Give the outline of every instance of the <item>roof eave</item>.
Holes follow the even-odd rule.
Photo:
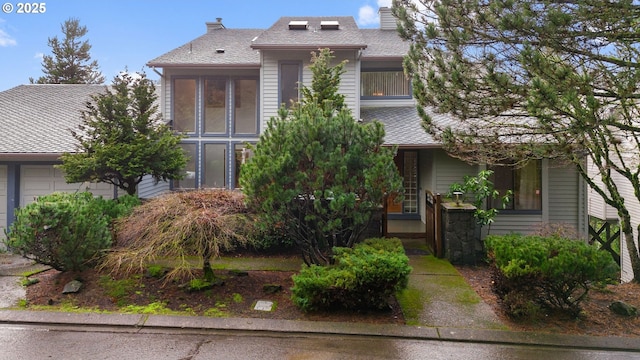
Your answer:
[[[244,64],[213,64],[191,63],[147,63],[146,66],[153,68],[207,68],[230,69],[260,69],[260,63]]]
[[[0,153],[0,162],[6,161],[17,162],[25,161],[29,162],[42,161],[52,161],[59,162],[62,155],[62,153]]]
[[[361,50],[367,48],[367,44],[351,44],[347,45],[333,44],[306,44],[302,45],[282,44],[254,44],[250,47],[254,49],[283,50],[316,50],[321,48],[325,48],[345,50]]]

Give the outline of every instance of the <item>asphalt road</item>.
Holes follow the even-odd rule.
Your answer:
[[[640,359],[640,353],[562,348],[556,347],[533,346],[408,339],[349,335],[288,335],[266,332],[227,333],[219,331],[144,330],[133,332],[107,327],[88,328],[79,326],[0,325],[0,360],[21,359],[85,359],[152,360],[256,359],[264,360],[273,359],[408,359],[474,359],[481,360],[520,359]]]

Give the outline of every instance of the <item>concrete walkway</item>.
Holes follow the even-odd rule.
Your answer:
[[[132,332],[159,329],[193,332],[222,331],[226,333],[251,331],[293,334],[333,334],[375,336],[450,341],[538,345],[575,348],[623,350],[640,353],[640,341],[636,338],[579,336],[510,331],[473,290],[455,268],[447,262],[430,256],[420,242],[409,240],[404,243],[413,268],[406,295],[424,305],[416,314],[404,314],[408,325],[389,325],[311,321],[274,320],[250,318],[222,318],[152,315],[72,313],[16,310],[15,305],[20,299],[24,299],[24,291],[19,282],[25,272],[38,270],[38,266],[15,255],[0,254],[0,309],[0,324],[39,324],[45,326],[85,326],[89,328],[104,326]],[[277,270],[278,265],[292,268],[295,264],[277,259],[267,259],[259,266]],[[249,268],[256,270],[255,264]]]

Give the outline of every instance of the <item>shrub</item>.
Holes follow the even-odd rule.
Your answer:
[[[117,245],[105,259],[101,266],[114,272],[132,273],[144,271],[147,265],[153,263],[158,259],[178,260],[171,272],[167,273],[167,280],[181,275],[192,275],[189,257],[196,257],[202,260],[204,274],[207,281],[212,282],[213,276],[210,261],[219,256],[221,251],[234,249],[236,245],[247,243],[253,228],[253,223],[244,203],[244,197],[241,192],[222,189],[207,189],[187,192],[174,192],[153,199],[138,207],[127,217],[121,219],[116,223]]]
[[[58,192],[39,197],[36,202],[30,204],[16,211],[16,220],[11,227],[8,240],[8,246],[16,252],[39,263],[50,266],[59,271],[78,271],[94,265],[101,252],[111,246],[112,238],[110,230],[111,218],[127,212],[135,202],[129,198],[121,202],[96,198],[89,192],[69,193],[62,193]]]
[[[618,271],[617,266],[608,254],[579,241],[556,237],[525,236],[519,235],[507,235],[505,236],[490,236],[485,239],[490,260],[498,271],[495,277],[495,290],[500,297],[507,300],[508,311],[514,316],[532,314],[531,302],[548,309],[564,311],[575,317],[581,312],[580,304],[585,298],[591,286],[609,281],[615,277]],[[521,301],[526,298],[532,301]]]
[[[299,274],[293,276],[294,285],[292,289],[292,298],[295,304],[305,311],[334,308],[356,309],[382,309],[387,306],[390,297],[407,286],[409,274],[411,270],[400,240],[393,239],[375,238],[356,245],[354,248],[334,248],[336,260],[335,265],[325,267],[314,265],[304,267]]]

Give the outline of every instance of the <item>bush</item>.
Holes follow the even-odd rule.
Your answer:
[[[314,265],[303,268],[299,274],[293,276],[294,285],[292,289],[292,298],[295,304],[305,311],[334,308],[342,308],[355,310],[362,309],[382,309],[387,306],[390,297],[407,286],[409,274],[412,268],[408,266],[408,259],[399,239],[374,238],[357,245],[353,248],[335,248],[336,265],[326,267]]]
[[[100,253],[111,246],[112,238],[110,230],[110,224],[112,219],[128,212],[138,199],[130,196],[120,201],[106,200],[100,197],[94,198],[90,192],[70,193],[62,193],[58,192],[39,197],[36,202],[30,204],[16,211],[16,220],[11,227],[7,243],[9,248],[25,257],[60,271],[78,271],[94,265]]]
[[[121,272],[126,274],[145,271],[146,266],[159,259],[177,260],[172,271],[167,274],[167,280],[182,275],[191,275],[191,264],[188,257],[196,257],[202,260],[205,279],[210,282],[214,280],[210,261],[219,256],[220,252],[234,249],[237,244],[244,244],[251,239],[253,228],[253,221],[244,203],[245,199],[242,192],[222,189],[205,189],[196,191],[174,192],[153,199],[138,207],[128,216],[119,220],[116,225],[117,237],[117,244],[100,266],[115,272]]]
[[[525,236],[519,235],[508,235],[504,236],[490,236],[485,239],[490,260],[498,272],[495,277],[495,291],[504,301],[510,314],[514,316],[532,314],[531,302],[548,309],[564,311],[575,317],[581,312],[580,304],[585,298],[591,286],[609,281],[617,275],[617,266],[608,254],[579,241],[556,237]]]

